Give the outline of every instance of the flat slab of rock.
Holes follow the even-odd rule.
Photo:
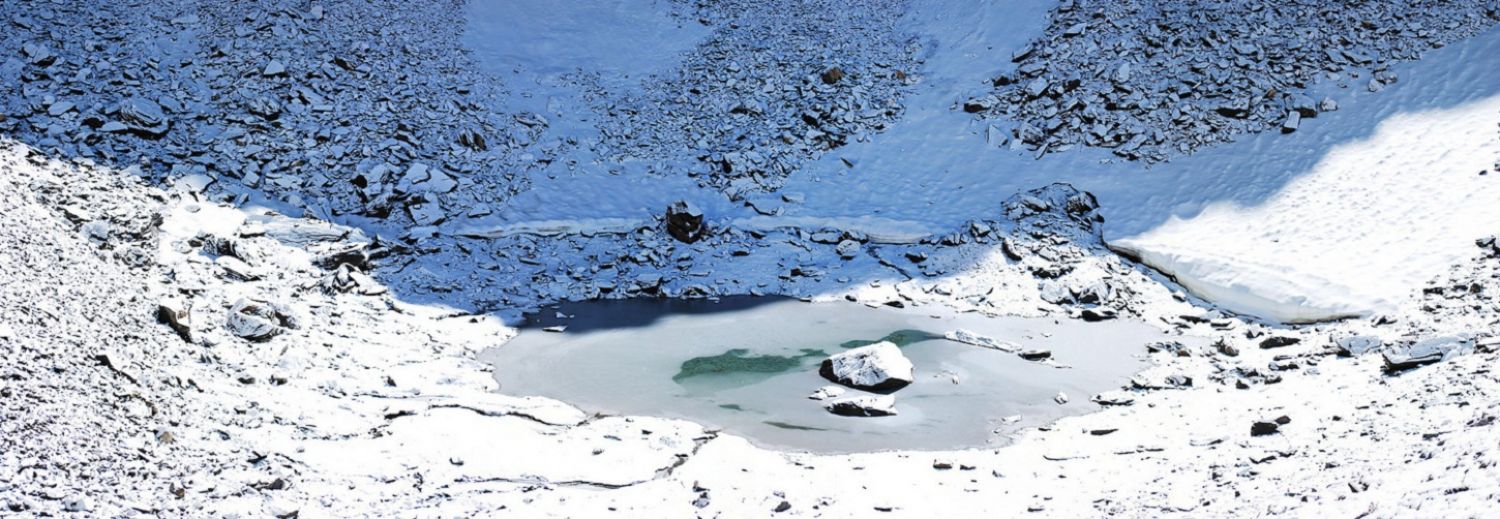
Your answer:
[[[1474,342],[1472,338],[1464,336],[1444,336],[1425,339],[1398,351],[1391,351],[1383,353],[1384,369],[1387,373],[1395,373],[1438,362],[1466,353],[1472,349]]]
[[[898,414],[895,408],[895,400],[893,396],[887,395],[860,395],[831,401],[824,404],[824,408],[831,413],[843,416],[868,417],[891,416]]]
[[[913,381],[913,365],[893,342],[886,341],[854,349],[831,356],[823,362],[820,368],[820,375],[833,382],[857,389],[872,391],[893,391],[904,387]]]
[[[842,396],[848,391],[841,386],[829,385],[828,386],[824,386],[816,390],[808,396],[809,399],[818,400],[825,400]]]
[[[966,330],[960,329],[945,333],[944,337],[948,340],[1006,352],[1016,352],[1021,349],[1020,345],[1010,342],[996,339]]]

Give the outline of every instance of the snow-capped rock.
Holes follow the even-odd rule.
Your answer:
[[[871,391],[891,391],[899,389],[913,382],[913,365],[893,342],[884,341],[872,345],[856,348],[833,355],[822,362],[819,374],[829,380],[852,388]]]
[[[860,395],[830,401],[824,404],[824,409],[831,413],[844,416],[863,417],[870,417],[893,416],[898,414],[895,404],[895,397],[890,395]]]

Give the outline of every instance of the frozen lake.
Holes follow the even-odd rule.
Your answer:
[[[1121,321],[1094,323],[958,314],[939,309],[871,308],[856,304],[808,303],[783,299],[733,298],[721,302],[640,300],[579,303],[548,310],[513,340],[486,353],[505,394],[543,396],[570,402],[589,412],[679,418],[721,428],[766,447],[824,453],[893,450],[941,450],[1002,445],[1013,431],[1096,409],[1089,396],[1118,388],[1144,366],[1145,343],[1170,338],[1145,324]],[[807,395],[830,383],[818,375],[818,366],[828,355],[880,340],[893,340],[913,363],[916,382],[894,393],[898,415],[886,417],[844,417],[831,414]],[[948,341],[940,336],[958,328],[1032,348],[1050,349],[1057,365],[1025,360],[1012,353]],[[1061,405],[1052,400],[1061,391],[1072,400]],[[567,326],[562,333],[541,330],[551,326]],[[1172,338],[1191,344],[1195,338]]]

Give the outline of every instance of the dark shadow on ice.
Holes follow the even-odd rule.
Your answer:
[[[526,320],[522,327],[535,332],[545,328],[558,326],[565,327],[565,333],[579,333],[626,328],[649,327],[665,317],[681,315],[692,316],[703,316],[719,313],[745,311],[762,305],[793,300],[783,297],[732,296],[712,299],[641,298],[594,301],[586,303],[568,303],[549,305],[534,313],[525,314]]]

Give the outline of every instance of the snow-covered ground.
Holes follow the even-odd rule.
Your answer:
[[[1151,266],[1173,275],[1178,282],[1226,308],[1281,321],[1317,321],[1391,310],[1397,302],[1427,285],[1433,278],[1472,255],[1474,238],[1500,232],[1500,130],[1500,94],[1449,108],[1395,114],[1379,123],[1369,137],[1333,147],[1313,166],[1259,204],[1216,202],[1188,219],[1174,219],[1140,235],[1113,243]]]

